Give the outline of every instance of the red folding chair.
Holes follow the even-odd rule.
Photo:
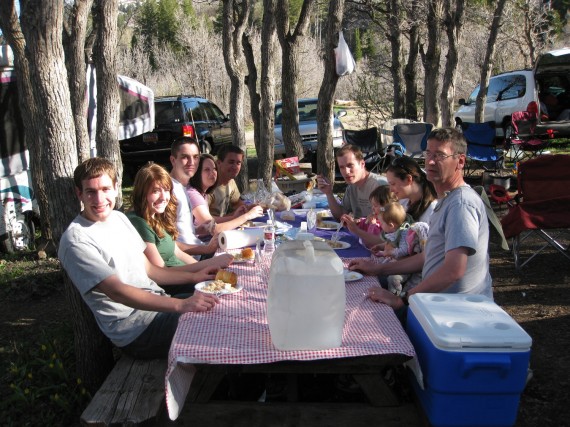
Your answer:
[[[539,125],[538,116],[538,111],[530,110],[532,111],[523,111],[513,112],[511,116],[511,127],[507,131],[505,136],[506,150],[512,149],[515,154],[512,158],[514,162],[519,161],[526,157],[535,157],[543,153],[550,144],[550,139],[554,138],[554,131],[548,128],[543,125]]]
[[[519,164],[518,176],[518,193],[516,198],[518,202],[501,221],[505,237],[514,239],[512,245],[515,264],[515,268],[519,270],[550,245],[570,261],[569,247],[559,242],[560,230],[570,228],[570,155],[543,155]],[[541,238],[547,243],[538,250],[533,250],[532,254],[523,261],[520,256],[523,242],[533,235]]]

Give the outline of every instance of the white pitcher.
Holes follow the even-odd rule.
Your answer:
[[[336,253],[324,242],[306,240],[283,242],[277,249],[273,257],[270,271],[267,306],[267,316],[272,341],[277,350],[322,350],[341,346],[345,312],[346,296],[342,262]]]

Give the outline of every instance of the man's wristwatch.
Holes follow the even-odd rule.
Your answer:
[[[402,300],[405,306],[408,306],[409,304],[408,297],[408,293],[407,291],[404,291],[400,292],[399,296]]]

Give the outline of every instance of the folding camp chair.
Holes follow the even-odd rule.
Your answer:
[[[416,123],[398,124],[394,126],[393,135],[393,143],[400,143],[405,149],[405,155],[414,158],[423,158],[423,151],[425,151],[427,144],[427,139],[433,127],[431,123],[415,122]]]
[[[554,137],[554,131],[542,125],[538,126],[538,111],[518,111],[511,114],[511,126],[507,130],[505,137],[505,147],[510,155],[511,161],[516,162],[522,160],[526,157],[535,157],[540,154],[543,154],[550,144],[550,139]]]
[[[372,127],[364,130],[353,130],[345,129],[344,134],[346,143],[358,146],[363,153],[367,169],[373,170],[382,159],[382,153],[379,149],[378,142],[378,131],[376,127]]]
[[[404,118],[392,118],[383,123],[379,130],[380,138],[380,147],[379,149],[384,155],[382,159],[374,169],[380,172],[384,172],[395,156],[402,156],[404,148],[401,144],[393,145],[394,139],[393,133],[394,127],[399,124],[413,123],[413,120]],[[401,151],[399,154],[398,150]]]
[[[469,123],[463,122],[461,125],[462,132],[467,142],[467,161],[464,170],[464,175],[470,175],[477,169],[482,169],[486,171],[495,171],[501,168],[503,157],[497,151],[494,144],[495,138],[495,122],[475,123]]]
[[[513,252],[516,270],[520,270],[538,254],[550,245],[570,260],[569,245],[563,246],[558,240],[560,233],[546,230],[555,230],[570,228],[570,167],[570,155],[543,155],[527,161],[520,163],[518,173],[518,202],[501,221],[506,238],[513,238]],[[533,249],[531,254],[525,261],[521,261],[522,243],[533,235],[539,236],[547,243],[539,249]]]

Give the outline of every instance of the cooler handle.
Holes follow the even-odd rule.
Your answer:
[[[467,355],[463,358],[460,370],[462,377],[468,377],[473,370],[480,369],[491,369],[499,371],[501,377],[505,377],[511,369],[511,358],[507,355],[489,355],[488,352],[485,356],[473,355]]]

